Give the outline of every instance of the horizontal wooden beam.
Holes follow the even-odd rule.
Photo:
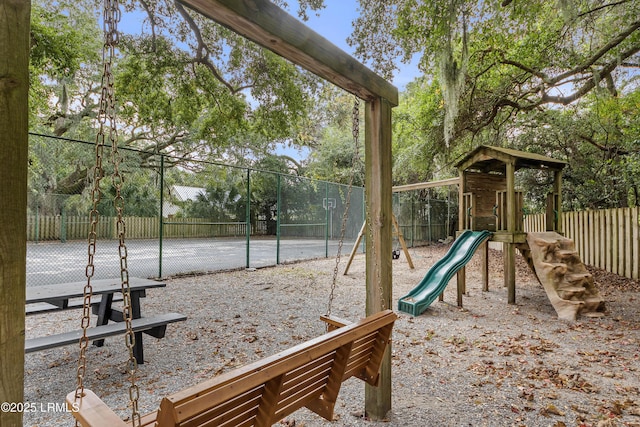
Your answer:
[[[411,191],[442,186],[457,185],[460,183],[460,177],[441,180],[411,184],[391,187],[393,192],[400,192]]]
[[[270,50],[362,99],[369,101],[378,98],[383,98],[393,106],[398,106],[398,89],[358,61],[287,13],[267,0],[177,0],[180,2],[220,24]]]

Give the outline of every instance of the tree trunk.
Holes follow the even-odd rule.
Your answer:
[[[30,0],[0,0],[0,198],[3,214],[0,230],[0,361],[0,402],[23,402],[25,310],[26,264],[26,223],[28,144],[28,73],[30,38]],[[0,411],[0,425],[7,426],[22,425],[22,412]]]

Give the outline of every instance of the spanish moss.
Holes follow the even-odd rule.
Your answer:
[[[463,32],[460,44],[459,52],[456,56],[456,48],[452,39],[454,35],[450,33],[445,44],[439,60],[439,77],[443,95],[445,112],[444,125],[444,137],[447,148],[454,134],[455,122],[458,115],[460,97],[464,87],[468,59],[466,18],[463,16]]]

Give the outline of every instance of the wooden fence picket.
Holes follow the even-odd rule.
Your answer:
[[[630,263],[629,267],[630,277],[637,278],[635,271],[635,265],[640,255],[637,250],[638,239],[637,238],[638,226],[639,226],[637,218],[638,207],[634,207],[636,208],[631,208],[629,213],[630,235],[629,237],[630,243],[629,251],[630,255]]]
[[[564,235],[573,240],[578,252],[585,263],[629,278],[640,279],[640,206],[632,208],[618,208],[602,210],[592,210],[576,212],[563,212],[560,221]],[[525,219],[525,232],[545,232],[545,214],[529,214]]]

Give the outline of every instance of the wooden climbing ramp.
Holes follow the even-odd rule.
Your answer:
[[[580,315],[594,317],[602,316],[605,309],[604,301],[595,285],[593,277],[587,270],[575,248],[573,241],[555,232],[544,232],[542,233],[527,233],[526,246],[522,248],[525,257],[539,279],[560,319],[573,321]]]

